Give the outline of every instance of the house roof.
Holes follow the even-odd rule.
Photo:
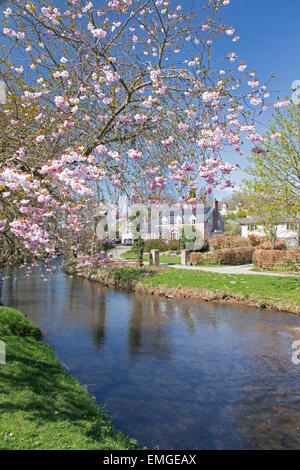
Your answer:
[[[243,219],[241,219],[240,224],[243,225],[255,224],[264,225],[264,224],[259,218],[250,216]],[[282,223],[295,223],[299,224],[300,222],[300,217],[294,217],[296,218],[290,217],[283,217],[275,224],[278,225]]]

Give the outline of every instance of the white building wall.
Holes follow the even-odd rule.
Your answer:
[[[287,229],[287,223],[283,224],[279,224],[277,227],[277,238],[286,242],[289,246],[293,247],[297,247],[299,244],[299,237],[298,230]],[[248,235],[262,236],[266,236],[265,230],[263,225],[257,225],[257,228],[254,230],[249,230],[249,225],[242,225],[242,238],[248,238]]]

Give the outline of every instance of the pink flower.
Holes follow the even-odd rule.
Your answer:
[[[136,122],[143,123],[147,121],[147,116],[146,116],[142,114],[136,114],[134,117],[134,120],[135,118]]]
[[[58,108],[65,109],[69,106],[69,103],[63,98],[65,97],[60,96],[56,96],[54,99],[55,103]]]
[[[174,141],[174,138],[171,136],[169,137],[165,140],[163,140],[161,141],[162,145],[168,147],[172,145],[173,145]]]
[[[103,38],[105,37],[107,33],[102,29],[101,28],[91,29],[91,34],[96,38]]]
[[[178,125],[178,130],[179,128],[180,132],[185,132],[189,127],[190,126],[184,123],[180,122]]]
[[[128,153],[128,157],[130,158],[137,159],[141,157],[142,156],[142,152],[134,149],[130,149],[127,153]]]
[[[74,122],[67,120],[65,120],[63,124],[63,125],[66,129],[71,130],[74,128]]]
[[[259,147],[254,147],[256,148],[252,148],[252,152],[258,154],[258,155],[261,154],[265,155],[267,152],[261,148]]]
[[[231,27],[226,30],[226,33],[228,36],[232,36],[233,35],[235,30],[233,30],[235,29]]]
[[[95,149],[95,150],[98,154],[99,155],[103,155],[107,152],[107,148],[103,145],[102,144],[98,145]]]

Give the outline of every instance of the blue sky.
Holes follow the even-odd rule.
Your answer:
[[[222,8],[223,22],[229,26],[233,26],[240,36],[240,40],[228,47],[237,52],[240,59],[244,59],[250,68],[255,68],[259,79],[263,83],[272,72],[276,77],[272,81],[271,90],[286,90],[286,95],[292,95],[290,89],[293,82],[300,79],[300,0],[230,0],[230,5]],[[225,152],[223,158],[233,162],[237,162],[244,168],[247,162],[245,158],[237,156],[234,152]],[[220,199],[229,195],[223,191],[217,191],[213,193]],[[234,175],[237,181],[246,175],[239,171]],[[181,4],[187,7],[192,4],[192,0],[183,0]],[[194,4],[203,3],[195,0]],[[275,98],[278,93],[274,93]]]

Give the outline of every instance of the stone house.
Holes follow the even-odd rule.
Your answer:
[[[145,218],[142,230],[142,235],[145,240],[150,239],[156,239],[163,238],[169,241],[174,240],[180,240],[183,228],[189,228],[193,227],[206,238],[209,239],[215,235],[224,233],[224,223],[223,218],[219,210],[218,201],[214,201],[212,205],[200,205],[195,209],[191,209],[171,208],[161,212],[157,218],[149,219]],[[132,239],[133,237],[130,228],[130,223],[128,222],[123,225],[121,233],[122,244],[125,239]]]

